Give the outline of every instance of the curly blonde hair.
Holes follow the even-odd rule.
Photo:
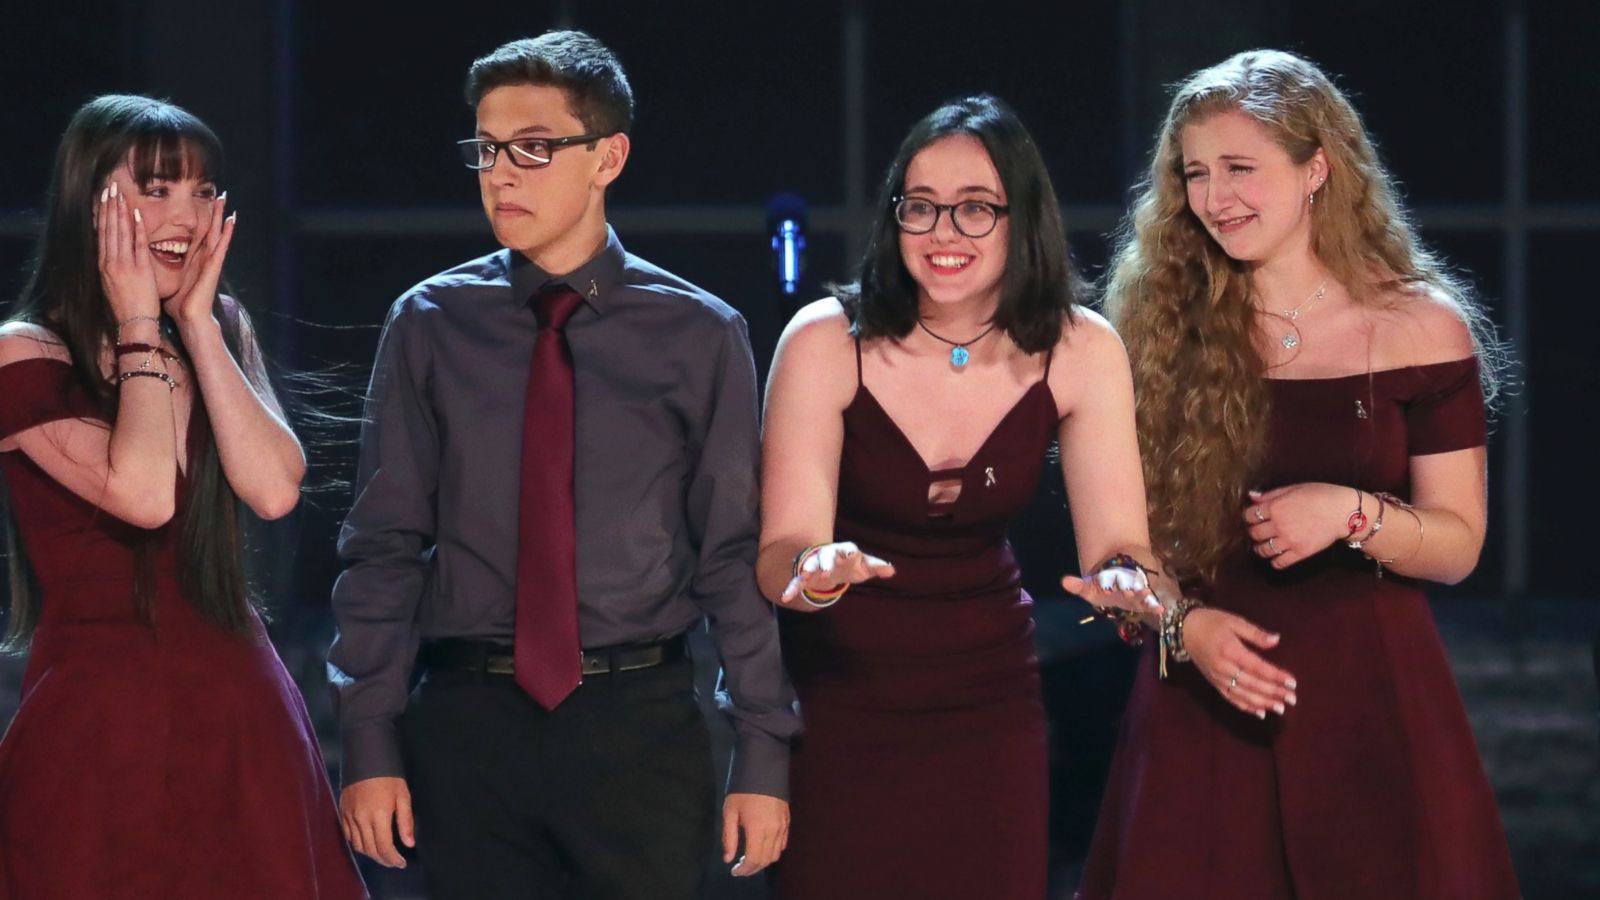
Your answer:
[[[1177,87],[1152,155],[1148,177],[1136,187],[1138,197],[1119,231],[1106,294],[1106,310],[1127,344],[1137,389],[1137,423],[1147,484],[1154,549],[1179,578],[1211,577],[1224,554],[1243,539],[1234,517],[1261,462],[1269,405],[1264,362],[1251,339],[1255,321],[1249,267],[1228,257],[1188,207],[1180,139],[1182,128],[1224,111],[1240,111],[1262,124],[1296,164],[1306,164],[1321,148],[1330,171],[1312,206],[1312,252],[1358,303],[1383,304],[1420,293],[1452,300],[1473,332],[1481,360],[1486,397],[1495,397],[1502,352],[1490,325],[1466,286],[1421,244],[1355,108],[1322,70],[1299,56],[1273,49],[1242,52],[1191,76]]]

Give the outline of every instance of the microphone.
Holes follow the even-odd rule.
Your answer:
[[[771,244],[781,293],[787,296],[795,295],[798,289],[806,244],[807,208],[804,200],[794,193],[784,192],[773,196],[767,206],[767,230],[772,236]]]

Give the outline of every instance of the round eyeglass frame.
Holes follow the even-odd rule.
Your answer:
[[[969,238],[977,239],[988,236],[997,227],[1000,217],[1009,213],[1009,205],[998,204],[982,200],[970,199],[951,204],[940,204],[921,197],[909,197],[901,195],[893,198],[892,212],[899,228],[906,234],[917,235],[930,233],[936,228],[941,214],[948,213],[953,226],[957,232]],[[993,218],[988,228],[978,233],[970,232],[961,226],[955,212],[957,207],[973,204],[987,208],[992,213]],[[902,211],[906,204],[911,202],[924,203],[934,208],[934,217],[926,228],[914,228],[907,225],[902,215]]]

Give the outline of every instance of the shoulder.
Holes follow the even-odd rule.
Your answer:
[[[655,305],[666,304],[675,313],[712,326],[743,327],[744,319],[736,309],[709,291],[669,271],[630,253],[625,253],[618,284]]]
[[[489,289],[503,290],[509,286],[508,251],[501,250],[460,264],[438,273],[410,287],[391,305],[388,318],[391,322],[402,317],[428,315],[442,309],[448,309],[480,298],[482,290]]]
[[[1064,417],[1079,407],[1085,398],[1095,399],[1121,395],[1119,391],[1106,391],[1107,386],[1124,383],[1131,392],[1131,373],[1127,353],[1119,334],[1101,313],[1085,308],[1074,308],[1073,321],[1064,324],[1060,340],[1054,348],[1048,378],[1049,387],[1057,402],[1057,412]]]
[[[1109,321],[1099,312],[1087,308],[1075,307],[1070,321],[1064,323],[1059,341],[1054,349],[1056,363],[1067,362],[1090,364],[1100,364],[1121,359],[1126,366],[1127,354],[1121,338]]]
[[[850,332],[850,320],[839,300],[834,297],[827,297],[810,303],[800,309],[786,326],[780,341],[785,350],[803,356],[822,355],[831,356],[843,352],[853,353],[853,338]]]
[[[1427,365],[1472,357],[1476,351],[1468,312],[1459,300],[1438,287],[1426,283],[1395,288],[1383,297],[1375,321],[1374,340],[1382,368]]]
[[[70,363],[70,353],[59,337],[43,326],[25,322],[14,321],[0,324],[0,366],[29,359],[43,358]]]

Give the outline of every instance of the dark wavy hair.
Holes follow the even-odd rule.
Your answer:
[[[915,327],[918,315],[917,287],[900,254],[898,225],[893,212],[894,198],[902,193],[909,161],[922,149],[950,135],[969,135],[981,141],[998,173],[1009,207],[1008,241],[1000,301],[992,321],[1026,353],[1042,353],[1059,342],[1063,325],[1074,321],[1074,309],[1087,291],[1069,256],[1059,204],[1043,159],[1031,135],[1011,108],[993,95],[981,94],[947,102],[919,121],[904,139],[884,179],[878,196],[876,217],[852,283],[829,286],[852,317],[852,333],[861,338],[903,338]]]
[[[136,182],[185,178],[218,179],[222,171],[223,150],[215,134],[195,116],[170,103],[135,95],[105,95],[90,101],[74,114],[61,140],[45,204],[45,213],[27,283],[7,320],[28,322],[52,331],[70,353],[74,382],[98,405],[107,422],[116,421],[116,393],[99,369],[100,349],[115,339],[116,321],[101,284],[93,222],[94,198],[113,171],[126,161]],[[233,633],[248,633],[252,603],[243,564],[238,498],[224,476],[203,404],[197,394],[191,419],[199,444],[189,462],[192,489],[181,512],[180,575],[185,598],[203,618]],[[38,619],[39,605],[13,516],[8,529],[11,605],[3,649],[25,649]],[[270,396],[264,365],[244,310],[233,300],[219,295],[214,304],[225,342],[256,389]],[[152,621],[153,559],[162,535],[151,530],[138,536],[135,599],[140,616]],[[189,365],[178,331],[163,317],[163,331]]]

